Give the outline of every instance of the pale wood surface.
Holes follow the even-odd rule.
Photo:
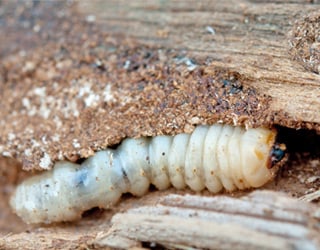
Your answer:
[[[113,226],[107,233],[101,233],[97,236],[96,244],[100,246],[118,247],[126,249],[135,246],[139,246],[139,242],[152,242],[175,249],[192,247],[210,249],[316,249],[320,247],[319,237],[320,229],[315,225],[319,225],[319,218],[314,221],[317,211],[316,207],[304,202],[298,201],[275,192],[256,191],[250,195],[240,199],[221,196],[217,197],[210,197],[170,195],[163,198],[159,205],[134,208],[125,213],[115,215],[112,220]]]
[[[98,1],[88,2],[81,2],[79,9],[82,13],[95,14],[97,23],[102,23],[106,31],[136,38],[139,42],[153,46],[177,49],[184,49],[196,61],[203,57],[212,63],[206,70],[210,72],[210,68],[224,68],[240,73],[245,80],[245,84],[253,86],[261,92],[272,97],[271,110],[286,115],[291,122],[301,122],[320,123],[320,76],[305,69],[289,55],[289,33],[295,21],[304,16],[319,9],[319,4],[313,4],[308,1],[248,1],[244,0],[224,1],[154,1],[136,1],[128,3],[127,1],[112,1],[104,2]],[[285,124],[285,120],[279,123]]]

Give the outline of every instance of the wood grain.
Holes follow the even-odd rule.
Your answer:
[[[320,131],[320,76],[316,74],[318,66],[317,52],[319,27],[317,20],[319,4],[308,1],[203,1],[195,3],[191,1],[151,1],[146,2],[138,1],[128,3],[124,1],[79,1],[72,4],[61,2],[47,2],[16,4],[9,2],[2,2],[3,13],[0,17],[0,32],[9,35],[0,37],[0,105],[2,109],[0,116],[0,155],[17,159],[25,170],[46,170],[52,168],[57,159],[73,161],[93,155],[96,151],[118,144],[126,137],[154,136],[162,134],[173,135],[192,132],[197,124],[211,125],[218,122],[238,126],[254,127],[279,125],[295,129],[305,128]]]
[[[152,46],[173,49],[184,50],[197,61],[203,58],[211,62],[205,70],[209,72],[211,68],[220,68],[229,69],[240,73],[244,79],[244,83],[257,89],[262,93],[272,97],[271,110],[276,114],[275,122],[286,125],[286,121],[277,121],[277,114],[285,114],[298,129],[300,123],[320,123],[320,77],[315,73],[305,70],[299,62],[295,61],[289,53],[289,33],[295,21],[310,13],[318,10],[319,5],[305,1],[242,1],[201,1],[196,3],[192,1],[150,1],[146,3],[142,1],[128,2],[124,1],[92,2],[81,2],[79,8],[80,12],[95,15],[97,22],[103,24],[104,30],[116,34],[120,34],[136,38],[140,43]]]
[[[96,239],[96,245],[122,248],[126,249],[130,247],[137,246],[139,242],[152,242],[174,249],[183,249],[191,247],[210,249],[317,249],[320,245],[318,236],[320,232],[316,225],[319,221],[313,222],[317,209],[309,203],[300,202],[276,192],[256,191],[250,195],[239,199],[221,196],[217,197],[210,197],[170,195],[163,198],[159,205],[134,208],[124,213],[115,215],[112,220],[113,226],[107,233],[100,233]]]

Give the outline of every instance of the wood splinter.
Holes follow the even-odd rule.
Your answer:
[[[256,191],[242,198],[232,198],[224,196],[206,197],[191,195],[169,195],[163,198],[158,205],[140,207],[129,210],[125,213],[117,213],[112,220],[113,227],[107,232],[100,232],[94,243],[99,246],[115,247],[125,249],[136,246],[141,246],[142,242],[151,242],[172,249],[187,249],[191,247],[209,249],[296,249],[320,249],[319,237],[320,233],[320,218],[315,219],[316,206],[288,197],[281,193],[270,191]]]

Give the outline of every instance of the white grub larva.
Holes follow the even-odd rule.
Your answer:
[[[159,189],[164,189],[172,185],[179,189],[187,187],[195,191],[200,191],[206,188],[215,194],[224,188],[228,191],[262,186],[273,177],[284,157],[285,145],[275,143],[276,131],[263,128],[248,129],[219,124],[210,126],[198,126],[192,134],[181,134],[174,136],[158,136],[151,138],[125,139],[117,149],[107,149],[97,153],[80,164],[76,164],[68,162],[57,162],[52,170],[30,178],[19,185],[11,199],[11,205],[15,212],[27,223],[47,223],[74,220],[80,218],[83,212],[93,207],[107,208],[115,204],[120,198],[122,194],[128,192],[139,197],[147,192],[151,183]]]

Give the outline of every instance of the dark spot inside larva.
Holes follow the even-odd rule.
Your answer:
[[[240,181],[238,182],[243,183],[243,180],[241,179],[238,180]]]
[[[122,166],[121,169],[122,175],[124,179],[128,179],[128,176],[124,168]]]
[[[212,169],[210,173],[213,177],[214,175],[215,174],[213,170]]]
[[[162,152],[162,156],[165,156],[165,152]]]
[[[46,184],[45,187],[48,188],[51,186],[48,184]]]
[[[193,217],[197,217],[198,216],[198,212],[194,212],[192,213],[191,213],[188,215],[191,219]]]
[[[82,169],[78,171],[77,172],[75,176],[75,181],[76,185],[74,186],[79,187],[83,187],[86,180],[87,180],[88,174],[88,170],[86,169]]]
[[[150,163],[150,157],[148,156],[147,155],[146,160],[148,163],[149,165]]]

